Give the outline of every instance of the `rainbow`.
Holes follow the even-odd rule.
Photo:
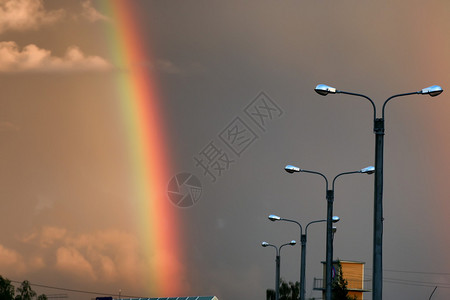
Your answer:
[[[147,297],[156,296],[161,297],[179,295],[182,275],[180,246],[181,242],[177,224],[176,209],[167,198],[167,183],[171,171],[168,154],[168,149],[165,137],[161,110],[159,104],[161,98],[158,94],[157,81],[150,67],[152,60],[151,50],[143,42],[144,33],[140,30],[134,1],[116,0],[114,1],[102,1],[101,9],[111,20],[107,35],[109,47],[114,65],[120,69],[116,76],[116,87],[119,100],[119,110],[126,131],[127,147],[130,170],[129,178],[132,189],[132,201],[138,222],[139,238],[142,243],[142,250],[147,259],[148,265],[143,267],[143,274],[135,274],[143,277],[150,293]]]

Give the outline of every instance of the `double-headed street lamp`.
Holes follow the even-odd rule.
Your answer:
[[[394,95],[385,100],[382,107],[382,117],[377,119],[376,107],[373,101],[367,96],[361,94],[336,90],[338,89],[322,84],[316,86],[315,91],[319,94],[323,96],[330,94],[334,94],[338,93],[361,97],[367,99],[372,104],[374,121],[375,145],[375,172],[374,195],[374,223],[373,246],[373,282],[372,291],[374,300],[382,300],[382,249],[383,227],[383,207],[382,203],[383,191],[383,162],[384,140],[385,124],[384,126],[385,106],[391,99],[404,96],[417,94],[426,95],[433,97],[440,95],[443,91],[441,87],[436,85],[425,88],[419,91]]]
[[[275,286],[276,300],[279,300],[279,295],[280,275],[280,260],[281,248],[287,245],[295,246],[296,242],[297,241],[293,240],[291,242],[280,245],[282,246],[276,247],[275,245],[265,242],[261,242],[262,247],[271,247],[275,248],[276,252],[276,271]]]
[[[334,188],[335,182],[337,178],[343,175],[359,173],[368,174],[374,173],[375,168],[372,166],[367,167],[357,171],[344,172],[339,174],[335,176],[332,182],[332,187],[333,188],[329,189],[329,183],[327,177],[323,174],[319,172],[301,169],[298,167],[290,165],[285,166],[285,171],[289,173],[300,172],[310,173],[319,175],[323,177],[325,181],[326,185],[327,212],[326,251],[326,290],[325,294],[326,296],[326,300],[331,300],[332,290],[332,271],[333,249],[333,237],[332,218],[333,212],[334,192]]]
[[[298,222],[294,220],[282,218],[276,215],[269,215],[269,220],[274,221],[283,221],[296,223],[300,228],[301,250],[301,254],[300,277],[300,300],[305,300],[305,282],[306,260],[306,252],[307,232],[308,226],[312,224],[321,222],[325,222],[328,220],[318,220],[310,222],[306,225],[305,229],[305,233],[303,235],[303,230],[302,225]],[[338,222],[341,219],[337,216],[333,216],[332,221],[334,223]]]

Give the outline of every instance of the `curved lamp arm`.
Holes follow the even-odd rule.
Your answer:
[[[360,171],[353,171],[349,172],[344,172],[339,174],[334,177],[332,184],[332,190],[334,190],[334,188],[335,182],[337,178],[343,175],[358,173],[360,173]]]
[[[310,222],[306,225],[305,231],[305,235],[307,234],[307,230],[309,226],[310,225],[316,223],[322,222],[326,222],[327,220],[325,219],[323,220],[318,220]]]
[[[292,246],[296,245],[296,242],[297,241],[293,240],[288,243],[282,244],[279,248],[279,255],[281,252],[281,248],[288,245]]]
[[[352,174],[356,173],[369,174],[369,175],[374,173],[375,171],[375,167],[371,166],[367,166],[369,167],[366,167],[357,171],[344,172],[339,174],[334,177],[332,184],[332,189],[334,192],[334,187],[336,179],[341,176],[343,175]]]
[[[334,94],[338,93],[361,97],[367,99],[371,104],[373,108],[373,115],[375,120],[376,118],[376,107],[373,101],[368,96],[361,94],[337,90],[337,89],[324,84],[320,84],[316,86],[315,91],[319,94],[323,96],[325,96],[329,94],[329,93]]]
[[[327,191],[328,189],[328,185],[329,185],[327,177],[323,174],[319,172],[308,170],[301,169],[298,167],[291,165],[286,165],[284,169],[285,169],[285,171],[292,174],[292,173],[299,172],[303,172],[307,173],[316,174],[321,176],[324,178],[326,186]]]
[[[440,86],[436,85],[434,85],[429,87],[428,87],[416,92],[405,93],[394,95],[388,98],[384,103],[382,109],[382,117],[384,120],[385,111],[385,107],[386,105],[391,99],[403,96],[411,95],[416,94],[429,95],[432,97],[434,97],[440,95],[443,91],[443,90]]]
[[[422,94],[419,92],[411,92],[409,93],[405,93],[394,95],[390,97],[386,100],[385,101],[382,107],[382,117],[384,120],[385,114],[385,107],[388,102],[393,99],[399,97],[410,95],[417,94]]]
[[[287,219],[280,217],[272,214],[268,216],[268,219],[274,222],[277,221],[282,221],[291,222],[297,224],[300,228],[301,235],[303,235],[303,228],[301,224],[297,221],[291,219]]]
[[[261,245],[263,247],[271,247],[275,248],[276,252],[277,257],[279,254],[278,248],[274,245],[267,242],[262,242]]]

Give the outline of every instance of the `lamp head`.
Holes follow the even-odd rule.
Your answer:
[[[294,240],[292,240],[289,244],[293,246],[294,245],[296,244],[296,241]]]
[[[375,167],[371,166],[369,166],[360,170],[361,173],[369,174],[373,174],[375,171]]]
[[[286,165],[288,166],[284,166],[286,167],[284,168],[286,172],[291,173],[291,174],[295,172],[299,172],[301,171],[300,168],[292,165]]]
[[[337,89],[324,84],[320,84],[316,86],[315,91],[319,94],[323,96],[325,96],[329,93],[333,94],[337,93]]]
[[[270,215],[269,214],[268,219],[272,221],[276,221],[281,220],[281,217],[280,217],[276,215]]]
[[[340,217],[336,216],[333,216],[332,218],[332,222],[335,223],[339,222],[340,221]]]
[[[263,242],[261,243],[262,247],[266,247],[269,246],[269,243],[265,242]]]
[[[443,91],[443,90],[440,86],[436,85],[434,85],[423,89],[418,93],[423,94],[427,94],[433,97],[440,95]]]

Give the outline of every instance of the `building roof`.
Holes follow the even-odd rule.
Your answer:
[[[361,264],[365,264],[365,262],[359,261],[343,260],[333,260],[333,264],[335,264],[339,262],[344,263],[350,263]],[[325,261],[321,261],[322,264],[324,264],[327,262]]]

